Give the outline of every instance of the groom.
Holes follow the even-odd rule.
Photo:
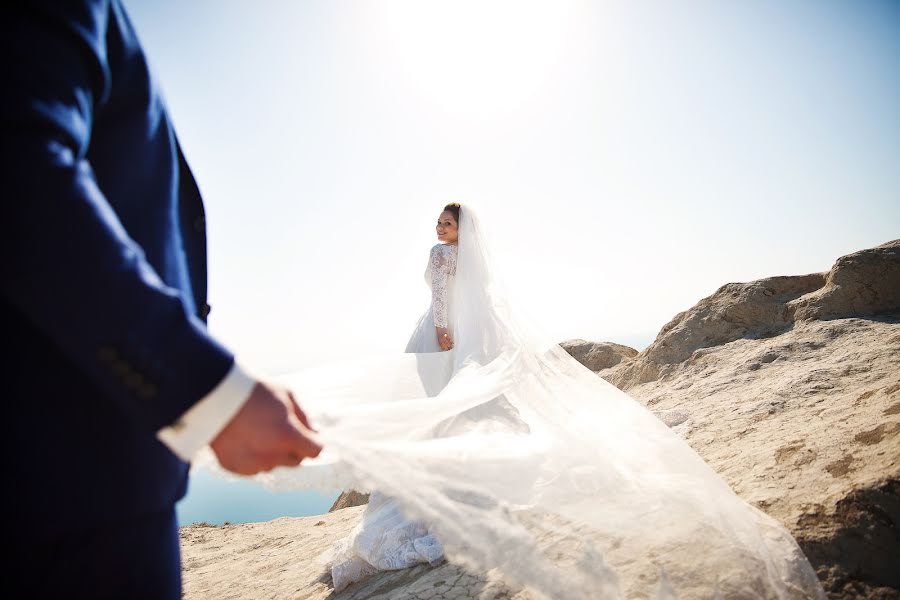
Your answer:
[[[3,199],[0,267],[5,419],[3,442],[6,550],[14,555],[3,587],[15,597],[180,598],[179,544],[174,505],[185,493],[189,459],[209,442],[224,468],[247,475],[316,456],[321,449],[302,411],[287,390],[251,377],[207,330],[205,223],[200,194],[185,160],[129,19],[118,0],[9,0],[0,4],[0,103]]]

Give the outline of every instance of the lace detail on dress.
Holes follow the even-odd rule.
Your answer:
[[[331,552],[326,554],[326,566],[330,569],[335,592],[339,592],[351,585],[364,579],[377,572],[377,568],[355,553],[351,544],[353,535],[337,542]]]
[[[456,245],[446,244],[436,244],[431,251],[429,267],[430,275],[430,283],[432,291],[432,301],[433,319],[435,327],[447,328],[447,286],[450,279],[455,273],[456,269],[457,249]]]
[[[435,565],[444,559],[444,548],[423,522],[408,520],[403,514],[397,501],[376,491],[371,494],[369,503],[360,522],[348,537],[338,542],[324,558],[326,566],[330,568],[335,592],[339,592],[351,585],[379,571],[404,569],[423,563]]]

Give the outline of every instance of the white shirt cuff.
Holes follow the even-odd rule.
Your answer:
[[[199,450],[211,442],[228,423],[248,399],[257,379],[253,377],[235,361],[227,375],[203,398],[184,413],[174,424],[160,429],[157,433],[157,438],[167,446],[184,461],[189,462]]]

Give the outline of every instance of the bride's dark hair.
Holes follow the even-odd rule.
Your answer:
[[[458,225],[460,218],[460,213],[462,206],[460,203],[451,203],[446,205],[443,209],[443,211],[447,211],[452,213]]]

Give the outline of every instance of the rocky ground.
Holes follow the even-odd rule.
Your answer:
[[[572,356],[658,413],[747,500],[782,522],[796,536],[832,598],[900,598],[900,240],[839,258],[829,273],[774,277],[748,283],[730,283],[672,319],[642,353],[617,344],[576,340],[562,344]],[[194,526],[182,528],[186,598],[525,598],[509,590],[491,574],[470,573],[453,564],[383,573],[336,596],[315,557],[350,530],[359,518],[365,498],[347,495],[336,502],[335,511],[324,516],[223,527]]]
[[[346,536],[361,517],[364,505],[337,510],[321,516],[298,518],[280,518],[269,522],[222,526],[194,525],[181,528],[184,577],[184,597],[188,599],[232,599],[355,600],[451,600],[463,598],[533,600],[525,591],[515,595],[494,573],[471,573],[461,566],[445,562],[435,567],[423,565],[409,569],[381,573],[338,594],[333,593],[330,577],[317,559],[336,541]]]
[[[628,392],[654,410],[685,411],[675,426],[690,444],[744,498],[785,524],[801,545],[828,590],[841,597],[897,597],[900,586],[900,352],[900,314],[870,318],[851,318],[799,323],[781,335],[760,339],[738,339],[713,348],[699,349],[664,378],[631,387]]]

